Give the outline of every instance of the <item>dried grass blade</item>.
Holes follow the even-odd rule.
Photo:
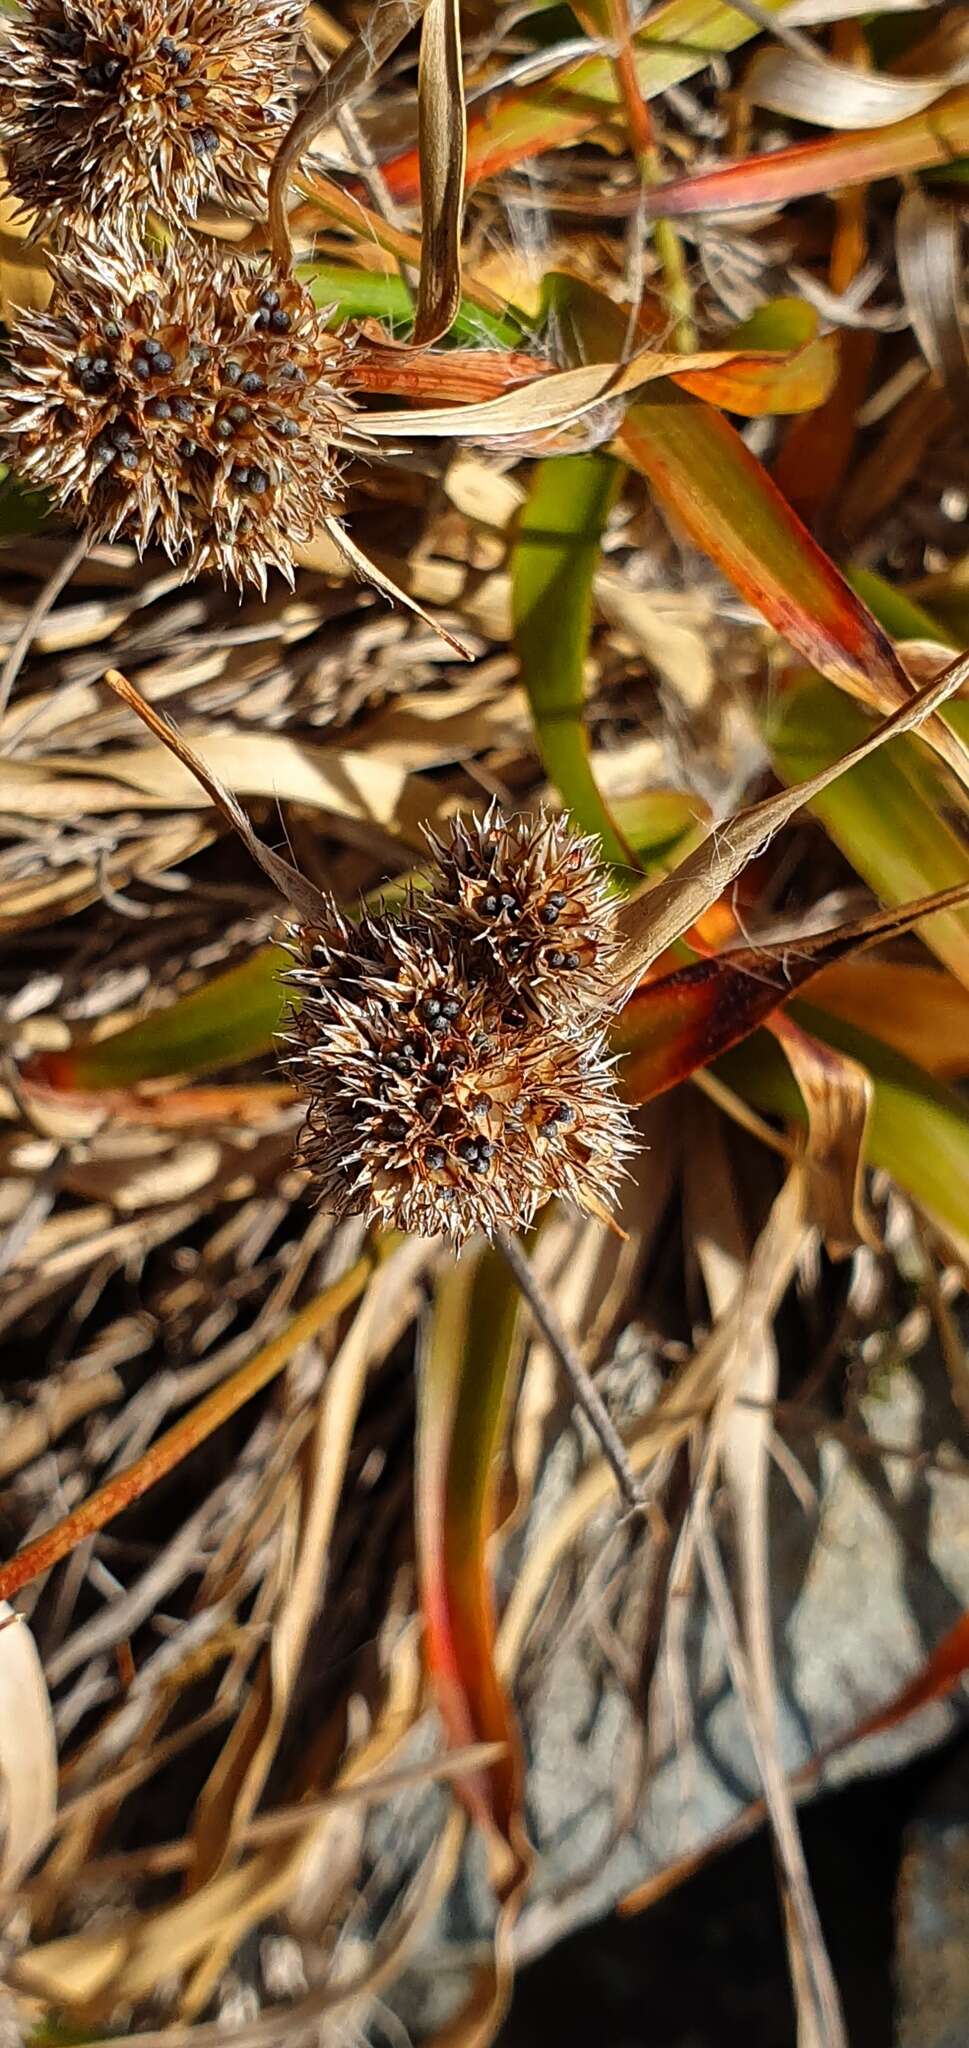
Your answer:
[[[429,0],[422,28],[418,81],[418,105],[422,222],[421,265],[413,339],[416,345],[438,341],[452,325],[461,300],[461,266],[460,255],[467,146],[467,127],[462,74],[461,33],[458,0]]]
[[[629,987],[669,945],[673,944],[714,901],[782,826],[833,781],[895,736],[921,725],[969,679],[969,655],[962,655],[949,665],[942,675],[878,725],[858,746],[805,782],[748,808],[715,829],[672,875],[631,899],[621,912],[626,942],[616,978]]]
[[[57,1754],[49,1695],[33,1637],[25,1622],[4,1602],[0,1602],[0,1893],[15,1887],[47,1838],[54,1821],[57,1802]]]
[[[787,1057],[808,1113],[808,1134],[805,1158],[810,1213],[833,1257],[845,1256],[863,1242],[875,1247],[877,1240],[864,1200],[864,1164],[874,1098],[874,1083],[862,1065],[804,1030],[791,1017],[780,1014],[768,1024]]]
[[[969,362],[962,308],[964,278],[960,244],[960,220],[955,210],[916,187],[904,195],[896,217],[896,252],[899,280],[916,336],[928,363],[945,384],[954,401],[965,405],[969,392]]]
[[[292,261],[292,244],[286,210],[286,193],[291,171],[317,135],[335,116],[338,109],[352,100],[399,45],[423,12],[427,0],[383,0],[383,5],[368,16],[364,28],[344,50],[301,107],[281,145],[274,162],[268,189],[268,208],[271,243],[278,262],[287,269]]]
[[[954,67],[949,75],[936,77],[900,77],[862,70],[804,50],[773,47],[754,57],[744,80],[744,94],[756,103],[786,117],[836,130],[863,130],[881,127],[921,113],[967,76],[965,67]]]
[[[478,404],[368,415],[367,432],[376,440],[401,437],[499,438],[539,433],[575,422],[608,400],[618,400],[653,381],[679,372],[716,370],[752,353],[748,350],[701,351],[694,354],[676,354],[647,348],[636,352],[627,362],[605,361],[550,373],[530,384]]]

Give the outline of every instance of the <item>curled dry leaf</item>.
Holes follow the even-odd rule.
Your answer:
[[[46,1683],[35,1643],[28,1626],[5,1601],[0,1601],[0,1889],[6,1891],[15,1887],[46,1840],[54,1819],[57,1799],[57,1757],[52,1714]]]
[[[920,113],[967,77],[969,66],[954,67],[948,75],[933,77],[898,77],[859,69],[801,49],[770,47],[755,56],[744,81],[744,93],[758,104],[787,117],[829,128],[856,130],[882,127]]]
[[[969,396],[969,359],[963,313],[964,268],[961,258],[961,225],[957,210],[915,187],[902,198],[896,221],[896,251],[899,279],[917,339],[932,370],[942,379],[954,401],[964,404]]]

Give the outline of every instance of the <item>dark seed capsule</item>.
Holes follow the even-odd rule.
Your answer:
[[[431,1120],[437,1112],[438,1106],[437,1098],[433,1093],[425,1092],[419,1097],[417,1105],[418,1111],[422,1118],[427,1121]]]
[[[567,956],[559,948],[552,948],[546,953],[545,958],[547,964],[554,969],[559,969],[565,965]]]
[[[256,330],[262,331],[268,329],[270,321],[270,314],[264,310],[260,310],[254,315],[253,325]]]
[[[441,1001],[432,995],[424,1000],[422,1007],[424,1017],[428,1020],[435,1018],[441,1013],[442,1007]]]
[[[449,1065],[444,1061],[439,1059],[432,1064],[429,1070],[429,1079],[439,1087],[446,1086],[451,1079],[451,1071]]]
[[[494,1156],[496,1148],[494,1144],[484,1138],[479,1138],[477,1142],[478,1157],[484,1165],[488,1164]]]
[[[207,152],[207,144],[204,138],[206,130],[198,128],[190,130],[190,144],[193,154],[202,158]]]
[[[549,893],[548,900],[549,904],[560,910],[565,907],[568,899],[565,893],[561,891],[553,891]]]
[[[238,384],[242,376],[242,366],[233,359],[226,361],[223,372],[224,381],[231,386]]]
[[[122,448],[119,452],[119,459],[122,466],[128,469],[133,469],[138,466],[139,458],[137,449],[132,446]]]
[[[92,453],[100,460],[109,462],[114,460],[115,448],[110,433],[106,432],[98,436],[92,444]]]
[[[473,1172],[482,1173],[487,1172],[489,1163],[488,1159],[479,1152],[468,1162]]]
[[[563,1126],[570,1126],[575,1119],[575,1111],[570,1104],[562,1102],[554,1112],[552,1120],[557,1124]]]
[[[122,59],[115,57],[111,57],[105,61],[102,68],[105,85],[109,87],[116,83],[124,69],[124,63]]]
[[[460,1000],[452,997],[445,1000],[441,1005],[442,1013],[447,1020],[452,1020],[460,1015],[462,1006]]]
[[[540,907],[539,916],[541,923],[548,927],[554,926],[558,921],[560,912],[558,906],[550,900]]]
[[[577,952],[571,951],[564,954],[563,964],[568,971],[575,971],[581,964],[581,955]]]
[[[195,441],[185,436],[180,442],[179,447],[179,451],[182,456],[186,458],[190,458],[194,456],[197,451],[197,445]]]
[[[186,48],[182,48],[177,51],[175,58],[176,67],[180,73],[184,73],[190,68],[192,60],[191,51]]]
[[[132,360],[131,368],[134,376],[141,381],[147,382],[152,374],[150,362],[146,357],[139,355]]]
[[[97,64],[91,64],[82,67],[80,75],[84,83],[96,90],[104,90],[104,78],[101,66]]]
[[[231,421],[226,418],[219,418],[214,422],[213,432],[218,439],[227,441],[233,437],[234,430]]]
[[[174,358],[169,352],[163,349],[159,349],[152,359],[151,370],[153,375],[168,375],[174,367]]]
[[[172,416],[172,408],[168,401],[161,396],[152,400],[146,408],[146,415],[155,420],[169,420]]]
[[[113,342],[120,339],[122,331],[120,324],[113,320],[109,320],[103,323],[102,332],[103,338],[107,341]]]
[[[207,124],[199,132],[204,149],[207,153],[214,153],[218,151],[220,144],[220,137],[215,128]]]
[[[250,471],[249,488],[254,495],[263,495],[269,487],[270,479],[267,473],[264,469],[256,467]]]
[[[191,93],[184,89],[180,89],[176,95],[176,106],[178,110],[183,112],[190,111],[193,105],[193,101]]]
[[[122,449],[132,445],[133,437],[131,430],[124,421],[118,421],[111,426],[110,437],[115,448]]]
[[[517,911],[519,907],[517,898],[512,894],[508,892],[502,892],[500,898],[501,907],[508,912]]]
[[[103,378],[92,369],[82,373],[79,381],[83,390],[90,395],[100,394],[103,388]]]
[[[171,401],[173,414],[181,423],[191,423],[195,417],[195,408],[191,401],[180,395],[176,395]]]
[[[103,377],[109,374],[111,370],[111,360],[103,355],[100,355],[94,358],[92,365],[92,371],[98,376]]]
[[[402,1116],[396,1113],[392,1113],[384,1118],[383,1125],[384,1134],[392,1140],[398,1141],[406,1138],[408,1127],[406,1121]]]
[[[297,438],[300,434],[301,430],[297,421],[291,418],[281,418],[274,423],[277,431],[284,437],[290,439]]]
[[[265,390],[264,380],[256,371],[249,371],[241,378],[241,391],[251,395]]]
[[[424,1153],[424,1160],[428,1169],[432,1171],[439,1171],[445,1166],[446,1155],[443,1149],[436,1145],[426,1146]]]
[[[213,351],[208,345],[195,341],[190,345],[189,352],[190,359],[196,364],[201,366],[209,362]]]
[[[480,907],[485,916],[496,916],[500,907],[499,898],[494,894],[489,892],[482,897]]]
[[[72,367],[74,372],[79,375],[91,367],[91,358],[88,353],[82,352],[75,357]]]
[[[270,325],[273,330],[278,333],[288,332],[291,326],[291,317],[283,308],[278,308],[270,314]]]
[[[504,945],[504,959],[510,964],[514,964],[523,956],[527,949],[524,941],[517,939],[510,939]]]
[[[280,300],[278,292],[272,289],[266,289],[260,296],[260,304],[268,310],[273,311],[279,306]]]
[[[160,41],[158,45],[159,54],[171,59],[176,56],[176,45],[171,37],[165,36]]]
[[[458,1142],[455,1148],[458,1157],[469,1164],[477,1159],[478,1146],[476,1138],[465,1138]]]
[[[146,338],[142,344],[142,353],[149,358],[154,358],[160,353],[162,345],[157,339],[151,338]]]
[[[246,424],[250,417],[249,410],[245,407],[237,404],[228,409],[228,417],[234,425],[241,426]]]
[[[243,489],[248,486],[250,475],[250,468],[246,465],[235,465],[230,474],[230,482]]]
[[[527,1018],[525,1012],[517,1007],[511,1007],[504,1012],[504,1022],[512,1029],[522,1029],[526,1026]]]

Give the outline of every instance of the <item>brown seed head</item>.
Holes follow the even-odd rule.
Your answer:
[[[469,972],[486,976],[499,992],[508,991],[530,1016],[571,1026],[578,1009],[598,1013],[609,999],[610,969],[618,951],[612,898],[601,867],[597,841],[578,832],[566,817],[544,813],[503,818],[494,803],[483,818],[457,819],[446,845],[428,835],[442,878],[432,889],[433,910],[469,949]]]
[[[267,171],[292,112],[293,54],[302,0],[104,0],[24,0],[15,14],[4,17],[0,37],[0,133],[14,195],[50,222],[129,226],[149,210],[171,223],[193,217],[204,202],[245,209],[260,204]]]
[[[352,410],[342,389],[348,346],[327,332],[308,292],[291,276],[233,258],[213,260],[197,248],[152,261],[89,246],[54,261],[54,293],[46,313],[24,313],[9,340],[9,373],[0,383],[0,455],[24,483],[44,489],[96,540],[121,536],[161,546],[189,575],[212,567],[226,579],[266,589],[267,570],[275,566],[292,583],[294,548],[309,541],[340,498],[335,446]]]
[[[543,1202],[556,1195],[599,1215],[611,1204],[633,1142],[626,1112],[618,1096],[602,1024],[585,995],[565,1024],[539,1020],[520,1006],[515,992],[494,974],[480,975],[476,924],[464,931],[457,916],[441,920],[437,907],[445,876],[432,877],[432,896],[409,902],[397,915],[366,916],[352,927],[335,910],[325,930],[302,928],[292,934],[297,963],[289,979],[301,991],[302,1007],[289,1021],[287,1065],[308,1101],[301,1151],[323,1202],[340,1214],[364,1213],[369,1222],[426,1235],[444,1234],[457,1246],[471,1233],[526,1228]]]

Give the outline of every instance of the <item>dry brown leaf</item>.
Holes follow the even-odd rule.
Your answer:
[[[779,1012],[768,1025],[785,1052],[808,1112],[808,1132],[805,1156],[808,1211],[820,1230],[832,1257],[844,1257],[862,1242],[876,1248],[878,1239],[864,1202],[864,1167],[866,1138],[874,1100],[874,1086],[870,1075],[859,1063],[806,1032],[787,1013]]]
[[[757,53],[745,76],[743,93],[757,104],[791,118],[833,129],[856,130],[878,128],[921,112],[969,75],[969,65],[954,65],[948,74],[937,77],[900,77],[860,69],[805,50],[774,46]]]
[[[963,310],[965,266],[962,260],[960,216],[954,207],[916,187],[903,196],[896,218],[896,253],[899,281],[916,336],[931,369],[941,378],[954,402],[964,407],[969,396],[969,362]]]
[[[436,342],[449,330],[459,308],[461,295],[461,245],[467,136],[462,71],[461,31],[458,0],[428,0],[422,28],[418,80],[418,106],[421,201],[421,268],[412,343],[418,345]]]
[[[55,1816],[57,1800],[57,1756],[53,1719],[44,1675],[31,1630],[6,1602],[0,1603],[0,1892],[14,1889],[48,1837]]]

